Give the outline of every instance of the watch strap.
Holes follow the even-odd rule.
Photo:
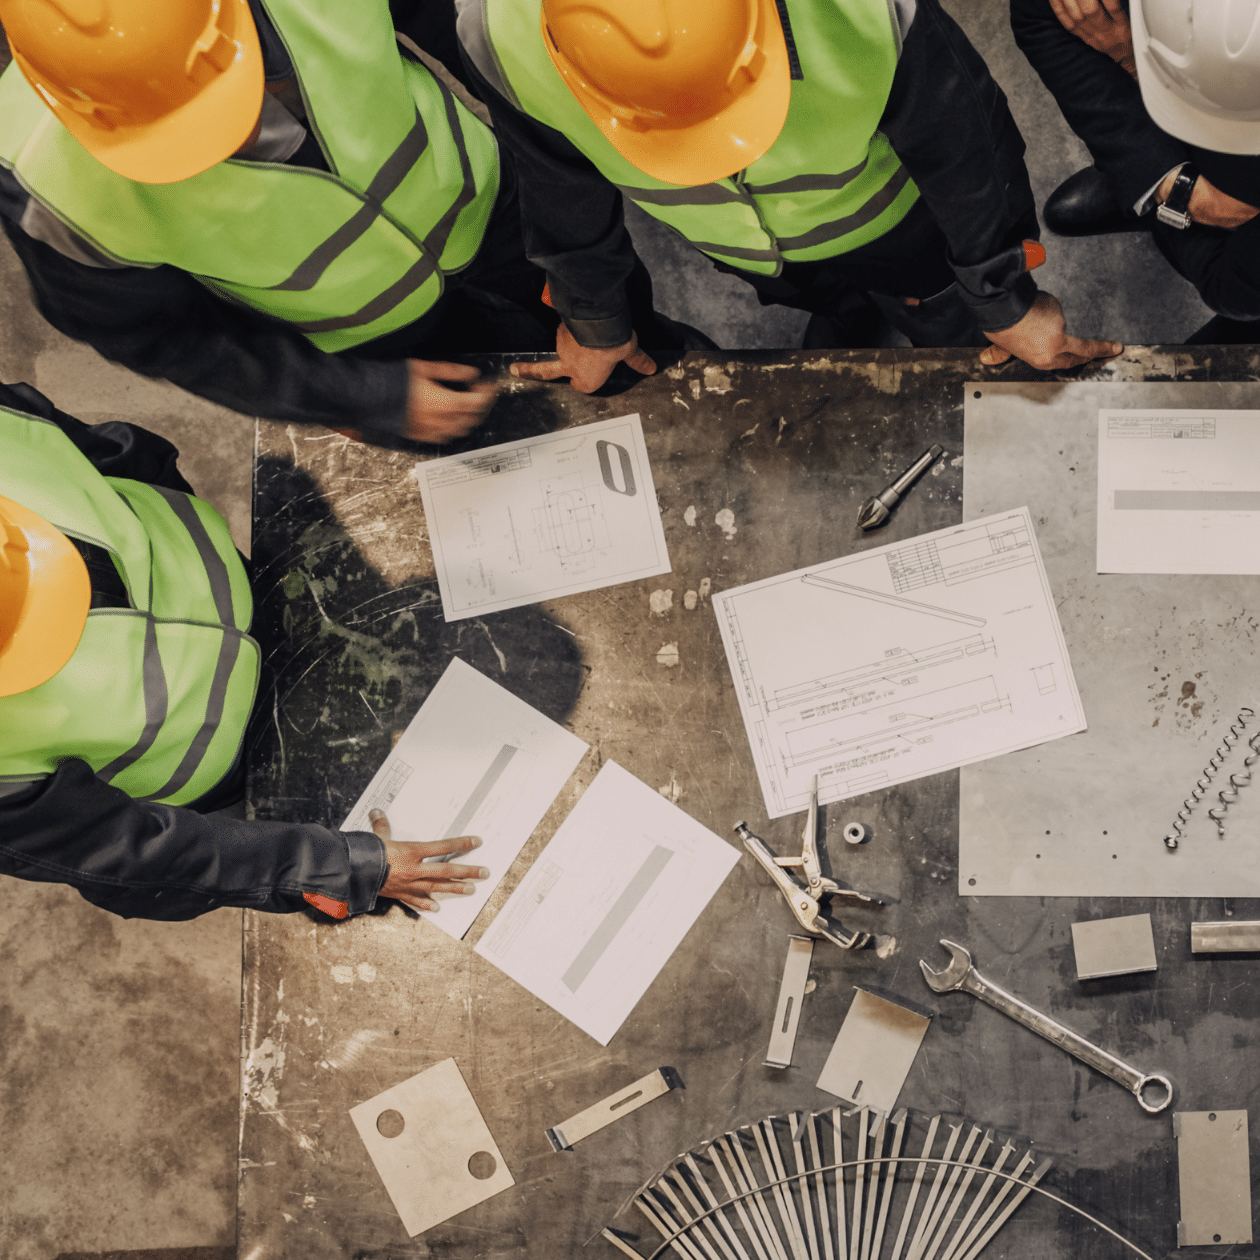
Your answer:
[[[1170,226],[1183,230],[1191,225],[1192,221],[1188,209],[1194,186],[1199,176],[1199,170],[1191,163],[1186,163],[1179,170],[1165,202],[1157,208],[1157,218]]]

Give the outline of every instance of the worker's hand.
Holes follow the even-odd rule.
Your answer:
[[[584,393],[592,393],[603,385],[618,362],[625,361],[629,367],[643,375],[653,375],[657,369],[655,361],[645,352],[639,349],[636,333],[623,345],[609,349],[594,349],[580,346],[562,321],[558,328],[556,342],[557,360],[533,363],[527,362],[514,363],[509,367],[512,374],[525,379],[550,380],[568,377],[574,389]]]
[[[409,359],[407,363],[409,378],[406,424],[401,435],[419,442],[442,443],[466,434],[479,424],[493,402],[497,392],[496,386],[488,383],[475,384],[466,392],[446,388],[441,381],[475,382],[480,374],[470,365]]]
[[[476,889],[470,881],[487,879],[489,872],[485,867],[466,866],[445,862],[425,862],[425,858],[468,852],[483,844],[480,838],[472,836],[426,843],[392,841],[387,817],[381,810],[370,810],[369,815],[373,831],[384,843],[389,871],[379,895],[400,901],[418,910],[437,911],[440,905],[431,894],[471,895]]]
[[[1260,212],[1256,207],[1232,197],[1218,189],[1203,175],[1199,175],[1192,190],[1187,210],[1193,222],[1204,225],[1233,230],[1248,222]],[[1171,191],[1178,172],[1174,171],[1165,177],[1156,194],[1156,202],[1163,205]]]
[[[980,362],[988,367],[1004,363],[1013,356],[1042,371],[1059,370],[1074,367],[1092,360],[1112,358],[1120,354],[1124,348],[1122,343],[1076,338],[1067,334],[1060,304],[1054,296],[1043,291],[1039,293],[1032,307],[1018,323],[1004,330],[984,333],[994,344],[981,351]]]
[[[1092,47],[1108,56],[1135,78],[1137,73],[1130,22],[1121,0],[1049,0],[1052,9],[1063,27]]]

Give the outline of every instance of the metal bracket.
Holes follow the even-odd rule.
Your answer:
[[[806,990],[814,942],[812,938],[790,935],[788,947],[769,1046],[763,1065],[776,1068],[788,1068],[791,1064],[804,995]]]
[[[544,1131],[555,1152],[570,1150],[575,1143],[587,1137],[658,1097],[675,1089],[686,1088],[674,1067],[661,1067],[557,1125]]]

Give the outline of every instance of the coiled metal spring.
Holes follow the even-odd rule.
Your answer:
[[[1260,757],[1260,732],[1256,732],[1248,742],[1249,752],[1244,759],[1242,771],[1230,774],[1228,785],[1219,792],[1218,797],[1220,803],[1208,810],[1208,816],[1216,822],[1219,836],[1224,838],[1224,816],[1230,806],[1238,800],[1239,789],[1248,785],[1252,779],[1252,767]]]
[[[1233,747],[1243,735],[1249,719],[1255,717],[1255,711],[1249,707],[1243,707],[1204,769],[1190,795],[1184,800],[1170,831],[1163,839],[1167,849],[1176,850],[1183,835],[1183,825],[1187,823],[1195,806],[1204,799],[1217,773],[1225,763]],[[1207,814],[1217,823],[1218,837],[1224,838],[1224,815],[1230,804],[1237,800],[1238,790],[1251,780],[1251,767],[1260,756],[1260,731],[1250,738],[1248,746],[1253,750],[1244,761],[1244,773],[1231,775],[1229,784],[1219,792],[1220,804],[1209,809]]]

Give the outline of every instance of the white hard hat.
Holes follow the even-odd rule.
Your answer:
[[[1260,154],[1260,0],[1131,0],[1130,15],[1139,82],[1147,111],[1158,126],[1176,137],[1202,148],[1230,154]]]

